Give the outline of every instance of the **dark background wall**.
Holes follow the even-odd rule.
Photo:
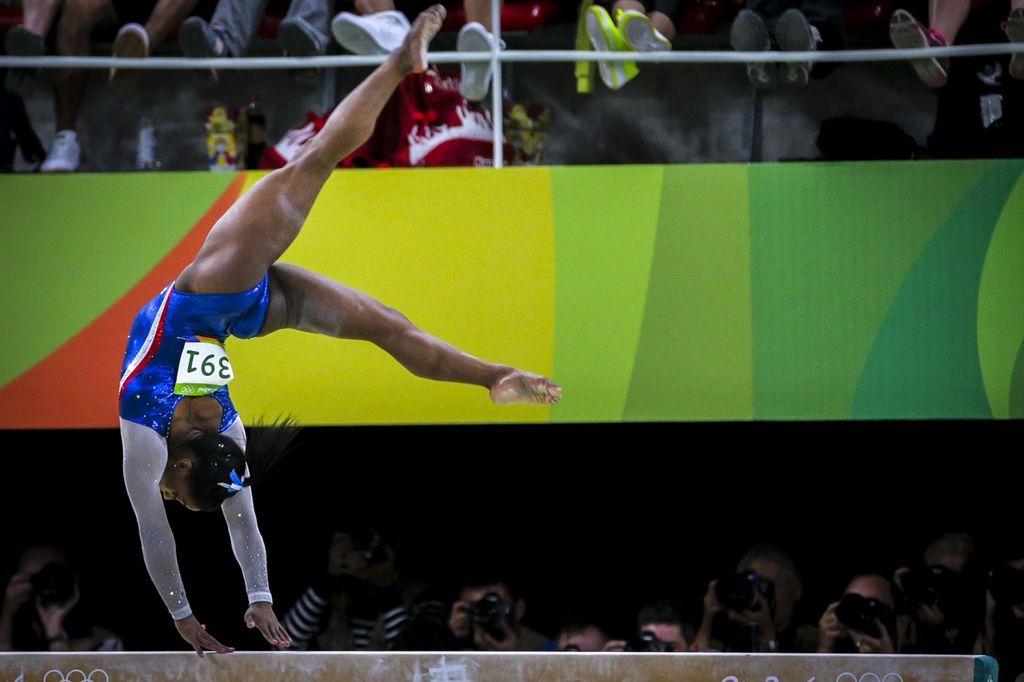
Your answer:
[[[773,539],[794,554],[807,587],[804,617],[813,623],[854,572],[870,570],[886,573],[918,556],[923,546],[941,532],[961,529],[975,534],[984,553],[1019,535],[1017,467],[1010,454],[1023,433],[1019,422],[769,423],[307,428],[297,451],[280,462],[269,479],[255,490],[257,511],[268,550],[272,588],[282,613],[324,564],[326,539],[333,524],[371,517],[387,517],[404,536],[407,566],[444,588],[484,565],[514,577],[529,602],[527,621],[550,633],[561,611],[582,608],[599,613],[623,635],[640,605],[663,596],[679,600],[691,621],[699,620],[702,596],[710,579],[728,573],[753,541]],[[115,431],[0,431],[3,495],[0,501],[0,572],[6,581],[19,551],[29,542],[51,539],[67,545],[83,575],[83,589],[100,622],[119,633],[133,649],[183,649],[142,564],[136,525],[123,485],[119,434]],[[186,586],[198,617],[222,640],[245,650],[266,647],[240,624],[245,607],[244,589],[220,514],[191,513],[167,503]]]

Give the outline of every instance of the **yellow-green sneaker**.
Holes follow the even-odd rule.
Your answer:
[[[601,52],[633,52],[608,12],[602,6],[592,5],[587,10],[586,24],[588,37],[594,50]],[[638,73],[638,67],[634,61],[615,61],[611,62],[599,61],[598,65],[601,78],[607,87],[613,90],[617,90],[635,77]]]
[[[671,42],[655,28],[647,15],[640,11],[628,9],[630,10],[619,10],[617,14],[618,26],[620,33],[634,50],[640,52],[658,52],[671,50]]]

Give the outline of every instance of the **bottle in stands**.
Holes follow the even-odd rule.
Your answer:
[[[251,95],[246,110],[248,128],[246,158],[247,167],[251,169],[258,168],[266,145],[265,139],[266,119],[262,109],[258,95]]]

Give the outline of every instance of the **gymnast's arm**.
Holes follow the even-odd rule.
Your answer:
[[[247,626],[258,629],[271,644],[285,647],[291,645],[291,639],[278,621],[272,610],[272,597],[269,586],[265,543],[259,530],[253,503],[253,492],[250,486],[230,495],[221,506],[228,529],[234,555],[243,575],[250,607],[245,616]],[[245,451],[245,431],[239,418],[224,432]]]
[[[159,487],[159,483],[167,461],[167,442],[150,428],[122,419],[120,423],[124,458],[123,469],[125,485],[138,523],[144,561],[150,577],[182,636],[201,655],[204,648],[224,653],[232,651],[208,635],[193,615],[185,593],[176,557],[176,545],[167,517]]]

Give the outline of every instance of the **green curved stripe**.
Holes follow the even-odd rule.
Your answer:
[[[751,196],[755,419],[849,419],[862,372],[879,328],[906,277],[926,245],[961,199],[991,165],[990,161],[947,163],[943,162],[762,165],[751,168]]]
[[[1019,348],[1011,375],[1010,384],[1010,397],[1009,402],[1008,417],[1012,419],[1020,419],[1024,418],[1024,342],[1022,342]]]
[[[642,320],[660,207],[663,166],[638,166],[634,167],[590,167],[552,168],[555,226],[556,290],[556,314],[554,375],[563,386],[571,387],[562,401],[551,409],[551,422],[620,421],[623,417]]]
[[[0,315],[4,319],[0,345],[5,350],[0,365],[0,387],[30,369],[94,320],[151,270],[206,212],[235,176],[229,173],[136,173],[132,174],[10,175],[0,183],[0,206],[4,206],[4,236],[5,266],[0,272]]]
[[[996,222],[1021,172],[1020,162],[996,162],[950,214],[907,277],[878,334],[865,367],[854,405],[854,418],[888,418],[933,419],[952,418],[992,418],[984,387],[978,355],[976,324],[981,272]]]
[[[750,252],[747,167],[736,165],[697,165],[666,167],[650,283],[625,418],[629,421],[675,420],[723,420],[750,419],[753,415],[750,316]]]
[[[1020,345],[1024,336],[1024,176],[1022,176],[1010,196],[995,227],[983,270],[979,295],[977,328],[979,357],[988,401],[996,418],[1010,417],[1011,383]]]

